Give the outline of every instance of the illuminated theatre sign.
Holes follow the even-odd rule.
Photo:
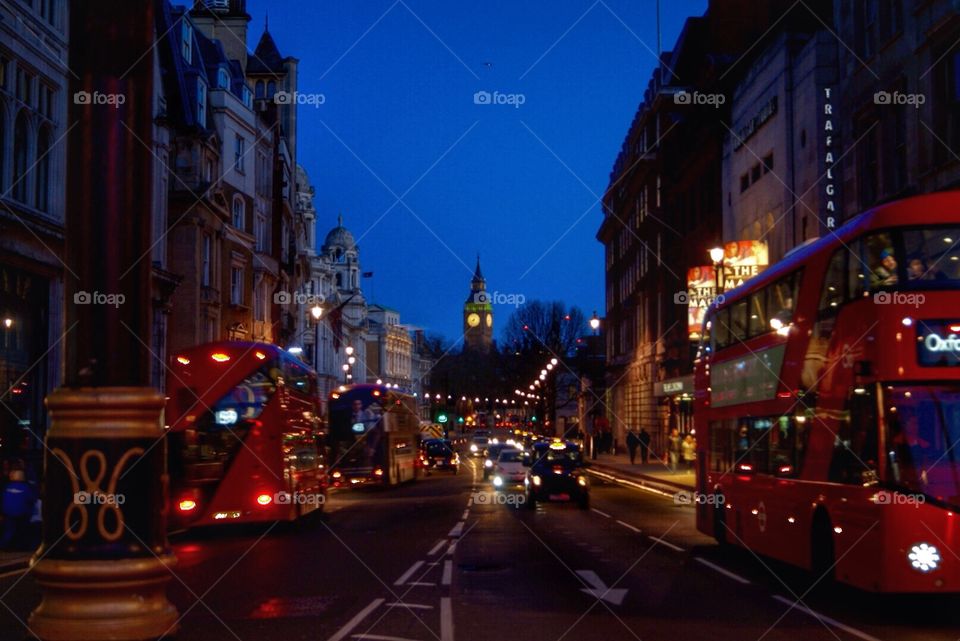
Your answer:
[[[724,256],[720,282],[720,294],[731,291],[762,271],[768,266],[768,248],[764,241],[747,241],[731,241],[724,245]],[[694,340],[699,340],[706,310],[717,296],[717,276],[714,266],[694,266],[687,271],[688,336]]]

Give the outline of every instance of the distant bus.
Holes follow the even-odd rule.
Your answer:
[[[167,382],[169,398],[166,408],[171,502],[171,525],[172,529],[229,522],[292,520],[323,507],[327,487],[322,426],[319,419],[316,375],[308,366],[274,345],[249,342],[216,342],[181,351],[173,356]]]
[[[704,339],[695,364],[695,415],[698,449],[697,528],[724,542],[812,570],[816,579],[832,577],[863,589],[881,592],[960,592],[960,490],[960,192],[944,192],[899,201],[874,208],[818,241],[803,247],[725,296],[706,313]]]
[[[420,421],[415,398],[402,391],[372,384],[355,384],[341,387],[331,393],[329,404],[329,433],[330,477],[333,487],[346,487],[367,484],[393,485],[415,480],[420,432]]]

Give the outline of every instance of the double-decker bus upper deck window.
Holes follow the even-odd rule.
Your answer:
[[[863,263],[863,267],[869,270],[867,286],[871,292],[879,289],[893,287],[898,284],[902,267],[899,262],[892,236],[888,231],[866,235],[862,240],[862,249],[861,256]]]
[[[713,319],[712,330],[715,337],[716,349],[721,349],[727,347],[731,342],[730,319],[730,308],[719,309]]]
[[[911,229],[903,231],[903,241],[905,252],[905,266],[908,283],[917,285],[926,284],[933,286],[937,284],[946,284],[957,285],[960,281],[960,227],[938,227],[925,229]]]
[[[768,329],[776,330],[790,324],[793,320],[800,277],[800,272],[795,272],[778,281],[767,288],[766,305],[766,314]]]
[[[741,299],[732,304],[731,311],[731,331],[732,333],[731,342],[736,343],[747,339],[747,322],[748,318],[747,309],[748,302],[747,299]]]
[[[767,309],[765,300],[768,287],[754,293],[749,297],[748,310],[748,333],[750,337],[757,336],[770,331],[767,320]]]
[[[845,301],[845,286],[847,278],[847,272],[846,268],[848,251],[844,246],[835,251],[828,266],[823,285],[819,307],[820,316],[832,316],[842,305]]]

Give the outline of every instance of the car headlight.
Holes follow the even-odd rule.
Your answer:
[[[913,568],[924,573],[935,570],[939,565],[941,558],[939,551],[936,547],[925,543],[920,543],[912,546],[907,556]]]
[[[493,461],[490,459],[486,459],[484,462],[484,466],[489,468],[493,466]]]
[[[587,484],[587,480],[585,476],[579,476],[577,479],[579,485],[585,487]]]
[[[470,447],[470,451],[473,452],[477,452],[478,450],[478,446],[475,444],[471,444]]]
[[[499,487],[503,485],[503,479],[499,476],[495,476],[493,479],[493,485],[497,487]]]
[[[536,475],[535,475],[531,477],[531,479],[532,483],[536,486],[540,486],[542,481],[540,476]]]

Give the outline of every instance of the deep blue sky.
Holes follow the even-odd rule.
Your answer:
[[[558,299],[603,314],[603,247],[594,239],[602,214],[598,199],[607,185],[609,172],[657,59],[655,0],[451,2],[447,0],[403,1],[249,0],[251,49],[257,44],[269,9],[269,27],[282,53],[300,59],[299,91],[323,93],[326,102],[320,107],[300,106],[298,154],[315,187],[320,242],[342,211],[346,225],[360,241],[362,269],[376,273],[364,286],[367,299],[399,309],[402,322],[438,331],[452,341],[461,338],[461,311],[478,251],[490,293],[521,294],[528,299]],[[662,39],[664,49],[671,48],[687,16],[703,14],[707,0],[663,2]],[[524,94],[523,106],[473,104],[476,91]],[[497,337],[513,307],[495,306]],[[384,214],[407,189],[403,202]]]

